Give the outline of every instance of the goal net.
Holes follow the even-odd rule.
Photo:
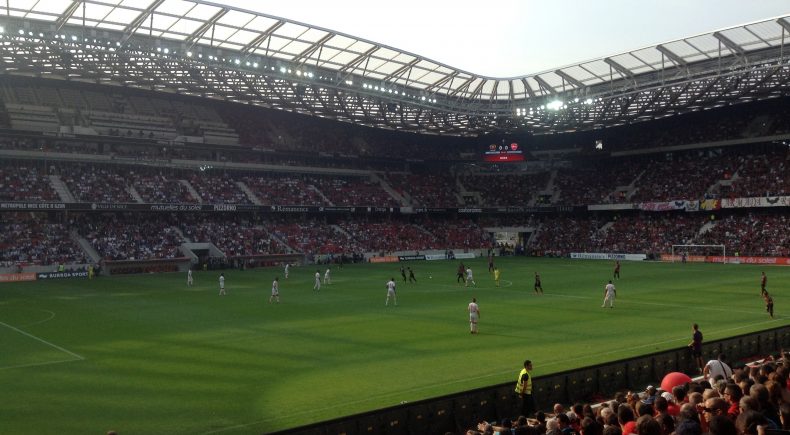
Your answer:
[[[693,256],[694,261],[706,261],[705,258],[710,257],[720,257],[722,263],[727,263],[727,257],[725,245],[690,244],[678,244],[673,246],[672,244],[671,253],[672,262],[691,261]],[[705,257],[701,260],[699,260],[700,257]]]

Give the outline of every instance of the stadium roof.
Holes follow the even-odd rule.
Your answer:
[[[320,27],[201,0],[16,0],[0,4],[2,72],[138,87],[265,106],[371,126],[424,133],[467,135],[495,132],[525,132],[540,133],[605,127],[669,116],[684,112],[785,95],[790,74],[784,48],[790,34],[790,18],[776,18],[685,38],[522,77],[497,78],[474,74],[389,46]]]

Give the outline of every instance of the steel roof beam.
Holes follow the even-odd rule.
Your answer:
[[[357,57],[342,67],[337,71],[343,73],[348,71],[352,69],[362,62],[370,57],[374,53],[379,50],[380,46],[374,45],[366,51],[357,56]]]
[[[534,90],[531,87],[527,81],[526,78],[522,78],[521,80],[524,86],[526,91],[529,96],[530,97],[534,98],[535,96]]]
[[[145,21],[147,19],[153,14],[155,9],[159,7],[166,0],[155,0],[155,1],[123,29],[124,34],[120,42],[123,45],[129,40]]]
[[[611,58],[607,57],[602,60],[609,65],[622,74],[626,76],[631,79],[635,78],[634,74],[628,69],[622,65]]]
[[[313,53],[336,35],[333,33],[328,33],[324,36],[307,48],[293,58],[292,61],[304,64]],[[301,58],[304,61],[300,61]]]
[[[190,46],[194,46],[203,34],[205,34],[210,28],[216,24],[219,19],[229,12],[229,9],[223,8],[216,13],[210,18],[201,25],[191,34],[186,38],[184,42]],[[157,0],[160,1],[165,1],[163,0]]]
[[[256,48],[265,40],[271,36],[276,30],[283,26],[287,22],[280,20],[271,26],[258,36],[251,41],[246,45],[240,49],[240,52],[246,55],[252,52]]]
[[[545,89],[551,95],[556,95],[557,91],[550,85],[541,77],[537,75],[533,77],[539,84],[541,88]]]
[[[56,32],[60,32],[62,28],[68,21],[78,9],[82,2],[82,1],[78,0],[74,0],[62,13],[58,18],[55,23]]]
[[[744,49],[726,36],[719,32],[714,32],[712,35],[729,49],[733,51],[742,56],[745,55]]]
[[[382,81],[386,82],[390,80],[395,77],[399,76],[417,64],[422,59],[416,58],[406,64],[402,65],[402,66],[383,78]]]
[[[672,51],[668,48],[660,44],[656,46],[657,50],[663,54],[673,62],[678,65],[687,68],[689,64],[681,57]]]
[[[556,70],[555,73],[564,79],[578,88],[584,88],[585,86],[584,84],[564,71],[562,70]]]
[[[427,92],[431,90],[439,87],[456,77],[459,74],[458,71],[453,71],[453,73],[449,74],[433,83],[426,87],[425,90]]]

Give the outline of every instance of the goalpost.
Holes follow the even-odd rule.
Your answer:
[[[710,255],[709,251],[718,249],[723,260],[723,263],[727,264],[726,246],[722,244],[717,245],[697,244],[677,244],[671,246],[671,256],[673,264],[677,259],[681,259],[683,254],[690,255]],[[702,253],[698,252],[702,251]]]

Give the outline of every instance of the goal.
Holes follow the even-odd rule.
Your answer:
[[[676,245],[672,245],[671,250],[671,254],[672,262],[681,261],[684,255],[689,256],[721,256],[723,264],[727,262],[726,245],[689,244],[678,244]]]

